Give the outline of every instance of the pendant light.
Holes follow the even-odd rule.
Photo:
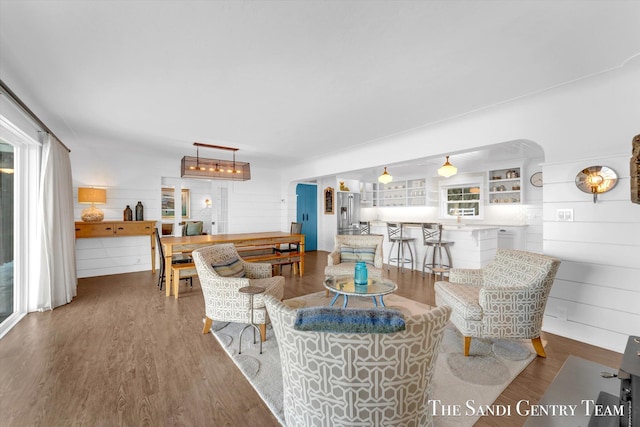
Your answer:
[[[384,167],[384,171],[383,172],[378,178],[378,180],[380,183],[387,184],[391,182],[392,182],[393,178],[387,171],[387,167]]]
[[[457,173],[457,168],[452,165],[449,161],[449,156],[446,156],[446,161],[443,165],[443,166],[438,169],[438,175],[449,178]]]

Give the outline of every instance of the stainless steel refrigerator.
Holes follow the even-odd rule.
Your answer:
[[[356,193],[338,192],[337,195],[337,211],[338,215],[337,220],[337,228],[338,234],[359,234],[360,208],[360,194]]]

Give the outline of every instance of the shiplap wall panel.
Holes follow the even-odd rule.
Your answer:
[[[590,242],[575,242],[554,240],[545,238],[544,247],[545,253],[563,259],[588,263],[596,266],[604,264],[615,266],[624,267],[630,266],[638,263],[638,247],[631,245],[620,245],[594,241]]]
[[[543,245],[545,253],[563,260],[549,298],[543,330],[623,352],[628,334],[640,334],[640,205],[630,203],[628,155],[605,155],[601,160],[591,159],[544,165]],[[609,166],[617,172],[619,181],[612,191],[598,196],[598,203],[593,203],[592,195],[580,191],[575,184],[575,175],[583,168],[599,164]],[[556,209],[573,209],[573,222],[556,221]]]
[[[564,260],[561,265],[556,277],[567,280],[572,280],[580,283],[600,285],[610,288],[635,291],[637,292],[640,287],[640,271],[636,268],[631,267],[623,268],[605,264],[592,265],[568,260]]]
[[[589,326],[595,329],[600,329],[599,335],[605,335],[611,333],[616,333],[624,335],[638,334],[637,317],[632,313],[606,308],[600,306],[583,304],[571,301],[552,299],[547,302],[551,313],[559,313],[559,307],[563,307],[568,308],[568,324],[574,323]],[[558,307],[554,307],[557,303]]]
[[[619,289],[601,285],[591,285],[584,283],[573,282],[560,279],[556,279],[553,287],[550,293],[550,297],[561,300],[572,301],[582,304],[597,306],[629,313],[634,313],[640,304],[640,295],[637,291]],[[610,299],[613,291],[619,298],[616,300]]]
[[[583,242],[585,243],[594,242],[626,246],[629,246],[629,239],[636,242],[640,242],[640,227],[634,227],[631,223],[629,227],[622,226],[619,222],[615,223],[607,222],[585,222],[581,221],[569,222],[557,222],[549,221],[545,223],[544,235],[549,238],[560,235],[569,242]]]
[[[555,334],[569,337],[574,340],[590,343],[592,343],[597,336],[598,346],[603,348],[614,349],[625,348],[628,338],[628,334],[622,333],[618,331],[605,331],[600,327],[595,327],[583,324],[573,321],[567,322],[554,317],[545,315],[544,317],[543,330]],[[548,349],[548,355],[552,354]],[[637,330],[634,334],[637,335]]]

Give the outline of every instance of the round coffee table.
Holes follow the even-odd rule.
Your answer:
[[[375,306],[385,306],[383,299],[384,295],[394,292],[397,288],[397,284],[391,280],[379,277],[369,277],[367,285],[355,285],[353,276],[327,276],[324,282],[324,286],[330,291],[336,293],[330,304],[332,307],[341,294],[343,297],[343,307],[347,306],[349,296],[359,296],[372,297]]]

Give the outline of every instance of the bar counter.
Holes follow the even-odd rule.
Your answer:
[[[453,260],[453,266],[457,268],[482,268],[494,258],[498,244],[498,234],[499,226],[489,225],[443,224],[443,233],[442,240],[451,241],[455,243],[450,247]],[[414,253],[414,269],[422,272],[422,263],[427,249],[423,242],[420,222],[410,221],[371,221],[371,233],[387,236],[386,222],[394,222],[402,224],[402,235],[414,238],[416,253]],[[391,244],[386,236],[383,245],[384,260],[387,264]]]

